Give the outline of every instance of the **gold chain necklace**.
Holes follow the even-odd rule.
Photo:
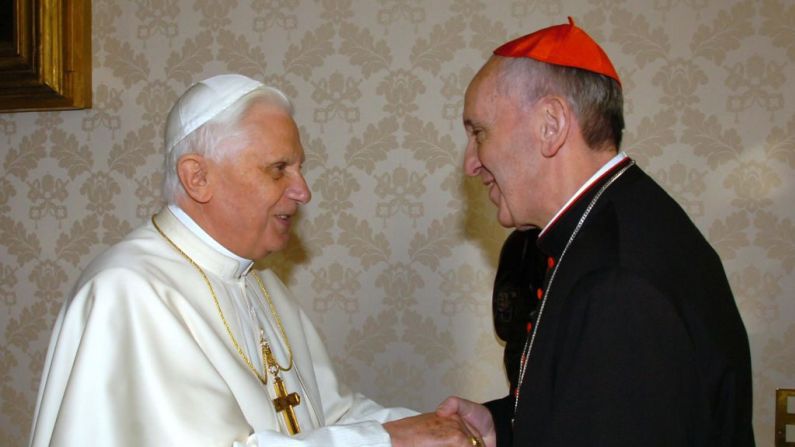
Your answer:
[[[260,381],[263,385],[267,384],[267,374],[263,375],[258,372],[249,358],[243,351],[233,334],[221,308],[219,300],[209,279],[201,267],[165,234],[157,223],[153,215],[151,221],[160,235],[182,256],[198,271],[208,288],[226,331],[238,353],[248,367]],[[271,313],[275,320],[283,338],[289,354],[289,365],[285,368],[276,361],[267,342],[264,337],[264,332],[260,327],[260,344],[264,370],[269,371],[276,377],[280,371],[288,372],[293,366],[293,354],[290,343],[277,311],[269,294],[258,274],[253,274],[261,291],[268,302]]]

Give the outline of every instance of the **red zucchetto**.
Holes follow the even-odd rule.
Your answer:
[[[575,25],[573,19],[569,17],[569,23],[546,28],[516,39],[502,45],[494,51],[495,55],[514,58],[524,57],[533,59],[550,64],[578,68],[604,75],[614,79],[621,85],[621,82],[616,71],[604,50],[583,30]]]

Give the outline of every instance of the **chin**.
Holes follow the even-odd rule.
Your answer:
[[[497,219],[498,222],[502,227],[507,228],[511,228],[516,227],[516,224],[514,220],[510,215],[506,217],[501,213],[498,210]]]
[[[277,253],[284,250],[287,246],[289,241],[289,237],[284,237],[283,239],[277,242],[270,244],[265,249],[266,255]]]

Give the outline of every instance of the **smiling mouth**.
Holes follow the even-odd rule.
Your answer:
[[[291,219],[293,215],[291,214],[276,214],[275,216],[276,218],[285,222],[289,222]]]

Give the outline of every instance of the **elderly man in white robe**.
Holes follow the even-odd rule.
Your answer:
[[[384,408],[340,383],[317,332],[283,283],[270,271],[253,271],[252,262],[284,248],[298,208],[310,200],[310,192],[301,171],[304,155],[289,100],[280,91],[240,75],[219,75],[195,84],[177,101],[168,116],[165,134],[166,165],[165,199],[170,203],[147,223],[95,259],[83,273],[57,319],[45,362],[32,429],[31,446],[60,445],[147,446],[160,445],[333,446],[476,445],[481,441],[459,418],[442,418],[398,408]]]

